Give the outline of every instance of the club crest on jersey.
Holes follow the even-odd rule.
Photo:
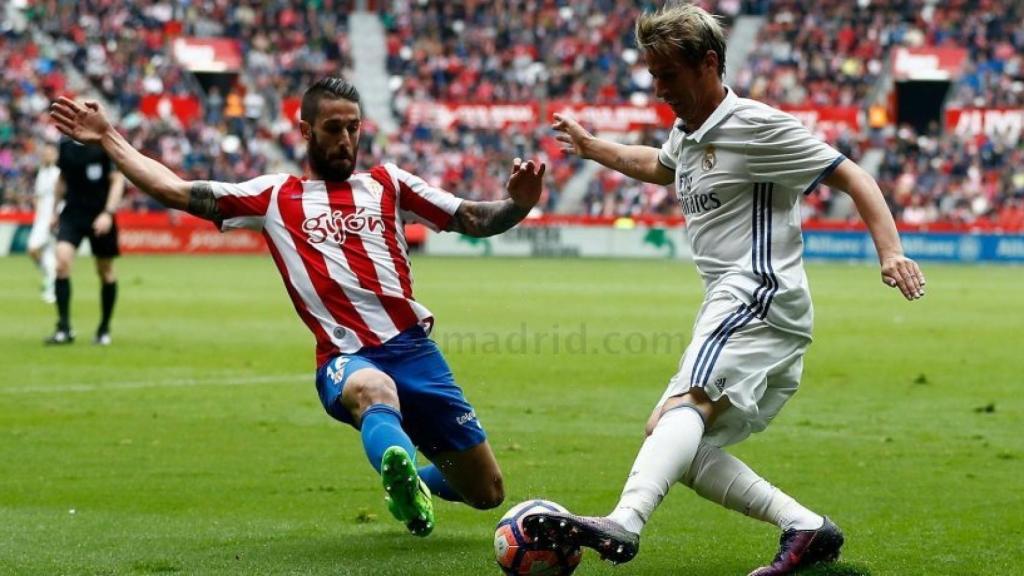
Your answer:
[[[710,172],[715,166],[717,160],[714,145],[709,145],[705,150],[701,160],[701,167],[704,172]]]
[[[348,234],[381,233],[385,227],[382,218],[378,215],[367,214],[365,208],[358,208],[355,213],[345,214],[340,210],[336,210],[303,220],[302,229],[307,235],[307,241],[311,244],[316,245],[331,240],[339,245],[344,244]]]

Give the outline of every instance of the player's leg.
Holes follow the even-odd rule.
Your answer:
[[[89,237],[92,250],[96,260],[96,268],[101,286],[100,300],[101,304],[101,318],[93,342],[99,345],[107,345],[111,344],[110,323],[117,297],[118,289],[117,279],[114,267],[114,259],[120,255],[118,240],[118,228],[115,220],[106,234],[96,235],[90,225],[90,232]]]
[[[321,401],[328,414],[359,429],[364,450],[371,465],[380,473],[390,512],[414,534],[424,536],[429,534],[434,525],[433,508],[430,492],[418,478],[415,462],[416,450],[409,436],[403,428],[400,402],[395,382],[372,361],[357,355],[337,356],[322,366],[317,372],[317,386]]]
[[[505,497],[503,478],[500,468],[489,442],[485,441],[463,451],[447,451],[431,456],[432,465],[420,469],[420,474],[434,493],[449,501],[460,501],[480,510],[491,509],[501,505]]]
[[[40,265],[43,275],[43,288],[42,299],[46,302],[51,304],[56,302],[55,288],[56,274],[56,247],[53,238],[49,237],[41,250]]]
[[[58,320],[55,332],[45,341],[49,344],[65,344],[73,342],[74,336],[70,323],[70,312],[71,284],[70,277],[77,244],[67,240],[58,240],[56,248],[56,270],[55,291],[56,305],[58,316]]]
[[[706,499],[759,520],[776,525],[783,533],[779,552],[771,563],[754,572],[759,576],[772,576],[790,573],[799,568],[819,562],[836,560],[843,542],[843,535],[837,526],[826,518],[812,511],[761,477],[743,462],[715,444],[723,439],[714,435],[701,444],[693,463],[682,482]],[[769,372],[766,389],[758,404],[758,417],[751,432],[761,429],[778,414],[791,396],[796,392],[801,375],[804,346],[797,342],[790,355]],[[785,350],[787,343],[779,342],[773,347]],[[738,441],[742,436],[724,437]],[[790,336],[782,336],[782,340],[791,340]],[[726,418],[736,416],[730,413]]]
[[[816,514],[762,478],[741,461],[718,447],[707,443],[702,443],[690,469],[682,481],[704,498],[746,515],[778,526],[783,532],[778,553],[770,563],[754,571],[753,576],[780,576],[817,563],[837,560],[844,540],[841,530],[827,518]]]
[[[360,430],[365,453],[370,463],[379,473],[382,469],[384,453],[392,446],[400,446],[412,458],[415,454],[415,448],[411,440],[402,427],[401,409],[395,383],[387,374],[373,367],[362,367],[351,361],[346,366],[342,366],[342,370],[349,368],[352,373],[344,378],[341,395],[338,400],[351,417],[353,425]]]
[[[118,284],[114,267],[114,259],[110,257],[102,257],[96,256],[95,263],[101,286],[100,300],[101,304],[101,319],[94,338],[94,344],[107,346],[111,343],[110,330],[110,323],[116,301]]]
[[[385,345],[395,355],[389,366],[389,373],[395,377],[402,402],[406,408],[404,425],[421,450],[433,463],[420,469],[420,475],[434,494],[451,501],[460,501],[480,509],[494,508],[504,501],[503,479],[498,464],[474,409],[468,402],[436,344],[417,328],[410,334],[404,334]]]
[[[27,251],[43,277],[41,297],[47,304],[56,302],[54,283],[56,278],[56,260],[54,243],[49,230],[49,223],[45,222],[37,215],[36,221],[33,225],[27,245]]]
[[[659,409],[659,417],[641,446],[616,507],[607,517],[588,517],[554,512],[530,515],[524,518],[523,525],[533,537],[556,544],[570,544],[594,548],[603,559],[616,563],[628,562],[638,553],[640,532],[673,484],[680,480],[690,467],[706,428],[711,426],[719,415],[729,408],[726,397],[713,401],[702,389],[692,388],[685,393],[668,398]]]
[[[37,267],[41,269],[42,263],[42,252],[50,237],[50,223],[49,221],[50,215],[42,212],[37,212],[32,225],[27,242],[26,251]]]
[[[687,393],[669,398],[660,408],[660,417],[643,443],[624,488],[618,504],[609,517],[632,532],[639,534],[652,513],[667,493],[671,485],[679,481],[690,466],[704,433],[728,407],[728,400],[725,396],[713,402],[702,389],[692,388]]]
[[[652,420],[648,422],[649,434],[644,441],[632,467],[617,505],[607,517],[585,517],[568,514],[550,513],[531,514],[524,518],[523,525],[533,536],[555,544],[573,544],[594,548],[604,558],[616,563],[630,561],[638,551],[640,532],[673,484],[680,480],[689,467],[706,430],[730,407],[730,401],[721,389],[715,388],[713,396],[705,385],[730,335],[746,327],[742,321],[750,316],[740,314],[744,309],[736,298],[727,293],[713,294],[703,305],[694,328],[694,336],[681,361],[679,372],[672,378]]]

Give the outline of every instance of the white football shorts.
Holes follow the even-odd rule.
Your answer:
[[[29,250],[41,249],[53,240],[52,225],[53,209],[52,200],[49,203],[41,202],[34,219],[27,242],[27,246]]]
[[[680,361],[679,370],[671,379],[659,403],[659,407],[669,398],[681,395],[693,388],[702,388],[712,401],[726,395],[731,405],[706,432],[703,440],[720,447],[740,442],[753,433],[763,431],[798,388],[803,366],[803,356],[811,340],[806,337],[779,330],[765,323],[757,312],[731,293],[719,291],[706,298],[695,321],[693,337]]]

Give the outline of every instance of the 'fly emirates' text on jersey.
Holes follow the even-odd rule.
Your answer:
[[[790,115],[755,101],[738,97],[729,89],[725,99],[699,128],[687,134],[678,123],[659,154],[659,162],[675,172],[675,189],[684,213],[694,260],[705,284],[706,296],[718,291],[730,292],[745,304],[745,310],[735,316],[733,330],[758,317],[779,329],[811,338],[813,313],[808,284],[802,261],[803,245],[799,205],[801,196],[810,192],[844,160],[844,155],[814,137],[800,122]]]
[[[366,172],[357,172],[345,182],[307,180],[284,174],[265,175],[240,184],[211,182],[223,221],[220,229],[247,228],[262,232],[296,310],[317,340],[317,365],[340,353],[353,353],[365,346],[378,346],[410,327],[432,324],[431,311],[413,299],[411,272],[403,226],[404,221],[420,221],[436,231],[445,229],[462,200],[389,163]]]

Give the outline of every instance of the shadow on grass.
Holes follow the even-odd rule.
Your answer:
[[[476,535],[452,533],[435,534],[423,539],[395,531],[371,533],[329,535],[320,533],[299,539],[290,537],[246,543],[235,560],[243,571],[246,565],[262,567],[286,566],[306,574],[399,575],[428,573],[433,574],[482,574],[494,564],[491,542]]]
[[[865,566],[857,564],[842,562],[820,565],[799,572],[799,576],[871,576],[871,571]]]

